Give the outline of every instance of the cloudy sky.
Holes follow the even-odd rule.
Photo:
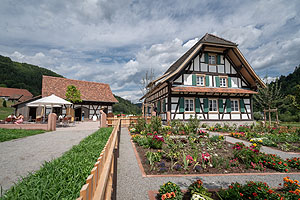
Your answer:
[[[108,83],[115,94],[136,102],[142,95],[139,87],[141,79],[148,70],[153,69],[156,76],[161,74],[199,39],[206,33],[211,33],[239,44],[239,47],[251,65],[261,77],[267,76],[274,77],[291,73],[300,62],[300,0],[281,1],[273,0],[256,1],[252,0],[230,1],[216,1],[212,0],[202,1],[163,0],[165,1],[142,0],[50,0],[1,0],[0,13],[0,54],[7,56],[16,61],[38,65],[52,70],[68,78]]]

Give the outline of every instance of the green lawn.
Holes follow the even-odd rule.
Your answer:
[[[13,113],[14,113],[14,108],[8,107],[0,107],[0,120],[5,120],[6,117]]]
[[[43,130],[32,130],[14,129],[6,129],[0,128],[0,142],[8,141],[11,140],[19,138],[21,138],[38,134],[44,133],[47,131]]]
[[[281,122],[280,125],[283,126],[299,127],[300,127],[300,122]]]
[[[77,145],[73,146],[72,149],[65,153],[60,157],[49,162],[45,162],[43,166],[38,171],[33,174],[30,174],[7,191],[0,199],[30,199],[34,200],[53,199],[75,199],[79,197],[80,189],[85,183],[87,177],[89,176],[92,169],[108,139],[111,133],[113,128],[102,128],[84,139]]]

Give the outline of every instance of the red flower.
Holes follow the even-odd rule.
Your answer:
[[[229,188],[232,189],[233,189],[233,186],[230,185]]]
[[[257,193],[253,193],[253,196],[257,196]]]
[[[241,192],[240,195],[241,197],[244,196]]]

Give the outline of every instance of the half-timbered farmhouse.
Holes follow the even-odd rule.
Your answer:
[[[211,34],[206,34],[190,49],[174,63],[170,67],[162,76],[153,81],[148,86],[148,92],[140,99],[144,99],[143,108],[144,115],[151,115],[153,111],[165,121],[177,119],[182,120],[188,120],[191,116],[196,117],[203,122],[208,123],[226,122],[231,123],[244,124],[253,121],[253,94],[256,94],[258,87],[265,87],[265,85],[247,61],[238,48],[237,44]]]
[[[34,119],[38,116],[42,114],[46,115],[50,113],[51,109],[58,115],[64,115],[70,114],[76,120],[82,121],[82,119],[86,120],[91,119],[95,116],[99,119],[100,115],[100,108],[106,113],[111,113],[113,104],[118,102],[114,96],[108,84],[87,81],[75,80],[63,78],[47,76],[43,76],[42,85],[42,95],[38,97],[34,98],[23,103],[15,104],[14,106],[16,109],[16,113],[21,113],[25,116],[25,120],[30,119]],[[45,112],[41,111],[41,107],[28,107],[27,104],[31,102],[40,98],[49,96],[53,94],[64,99],[66,98],[66,93],[68,85],[74,85],[80,91],[81,95],[82,102],[73,104],[70,112],[66,106],[64,107],[59,106],[51,108],[51,107],[46,108]]]

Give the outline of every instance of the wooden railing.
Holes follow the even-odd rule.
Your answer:
[[[107,118],[107,122],[109,127],[114,126],[117,122],[120,119],[122,122],[122,127],[129,127],[129,126],[131,123],[136,124],[139,117],[140,118],[145,118],[141,116],[129,116],[131,117],[127,117],[113,118]],[[151,119],[151,117],[146,117],[147,124],[148,123],[150,123]]]
[[[76,200],[96,200],[111,199],[113,192],[113,186],[116,179],[116,173],[115,173],[117,161],[118,151],[118,147],[120,134],[121,120],[117,119],[114,125],[115,125],[113,130],[110,136],[97,161],[94,165],[94,167],[91,171],[91,173],[86,180],[86,184],[85,184],[80,191],[80,197]]]

